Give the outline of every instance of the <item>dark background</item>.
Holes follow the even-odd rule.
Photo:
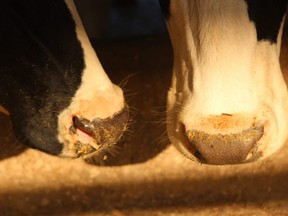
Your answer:
[[[159,4],[158,0],[74,0],[84,25],[88,34],[91,38],[122,38],[135,36],[154,35],[161,35],[166,34],[166,29],[165,24]]]

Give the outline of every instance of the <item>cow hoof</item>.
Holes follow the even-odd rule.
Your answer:
[[[192,130],[186,131],[186,134],[189,141],[188,144],[187,149],[202,163],[212,164],[216,165],[227,164],[237,164],[257,160],[261,156],[261,152],[257,149],[257,141],[259,141],[263,135],[264,131],[264,126],[260,126],[241,131],[240,133],[222,134],[210,134],[202,131]]]
[[[181,121],[179,125],[179,134],[181,134],[182,144],[180,150],[183,149],[187,156],[196,160],[202,163],[214,165],[237,164],[246,163],[256,161],[263,157],[263,151],[265,151],[265,139],[267,139],[267,129],[269,132],[269,123],[264,121],[264,123],[259,111],[258,115],[236,114],[226,114],[194,117],[192,121]]]
[[[126,131],[129,119],[129,112],[127,107],[121,111],[113,116],[105,119],[96,118],[91,121],[80,116],[73,116],[73,124],[70,128],[70,133],[75,135],[77,138],[76,142],[74,143],[74,147],[77,157],[82,157],[85,159],[94,158],[95,161],[100,160],[106,160],[107,154],[114,155],[117,148],[115,144],[119,141],[125,131]]]

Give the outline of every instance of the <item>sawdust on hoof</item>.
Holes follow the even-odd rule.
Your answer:
[[[124,133],[128,127],[129,117],[129,113],[127,105],[124,109],[110,117],[104,119],[96,118],[91,121],[87,119],[79,117],[73,116],[73,125],[69,129],[70,135],[74,136],[74,149],[77,157],[81,157],[86,161],[95,164],[103,164],[107,157],[117,155],[119,148],[119,143]]]

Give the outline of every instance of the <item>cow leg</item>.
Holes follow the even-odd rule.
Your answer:
[[[74,4],[73,0],[41,1],[34,0],[28,1],[23,0],[15,1],[6,0],[1,4],[3,9],[0,15],[1,38],[0,43],[1,50],[0,67],[0,102],[9,112],[15,134],[19,141],[33,148],[55,155],[66,157],[86,157],[90,156],[101,157],[112,150],[126,129],[129,118],[128,111],[122,89],[112,83],[103,68],[87,36]],[[1,111],[7,113],[2,107]]]
[[[172,83],[168,95],[167,110],[168,134],[172,142],[183,154],[202,163],[213,164],[234,164],[255,161],[270,155],[279,149],[287,139],[288,117],[288,96],[287,87],[282,76],[279,59],[283,23],[287,1],[277,1],[267,0],[263,1],[249,0],[232,1],[228,0],[211,1],[207,0],[178,0],[160,0],[162,5],[174,51],[174,59]],[[272,16],[265,16],[268,12]]]
[[[96,149],[96,154],[99,149],[111,146],[117,142],[127,127],[128,117],[128,109],[123,95],[123,91],[117,86],[112,83],[106,74],[87,36],[73,1],[69,0],[66,0],[67,5],[73,16],[76,23],[76,32],[83,48],[86,66],[83,72],[81,85],[72,99],[71,105],[61,112],[59,116],[59,134],[58,138],[61,143],[66,143],[63,150],[63,155],[71,155],[75,154],[82,155],[93,155],[93,153]]]

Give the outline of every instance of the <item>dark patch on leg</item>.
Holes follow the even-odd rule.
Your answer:
[[[159,0],[163,15],[164,15],[165,19],[167,19],[167,21],[170,17],[171,16],[170,11],[170,0]]]
[[[0,51],[0,104],[9,110],[11,119],[16,137],[24,144],[48,153],[57,155],[61,154],[63,146],[58,140],[58,116],[65,108],[69,106],[74,95],[81,83],[82,72],[85,66],[83,50],[76,34],[76,25],[71,14],[64,1],[54,0],[45,0],[41,1],[31,0],[26,1],[22,0],[1,0],[0,26],[1,30]]]
[[[280,0],[274,1],[276,0],[245,0],[248,6],[248,12],[250,20],[254,22],[256,27],[257,33],[257,39],[258,41],[263,40],[268,40],[272,42],[272,43],[276,43],[277,42],[277,38],[282,20],[286,10],[287,4],[287,0]]]

